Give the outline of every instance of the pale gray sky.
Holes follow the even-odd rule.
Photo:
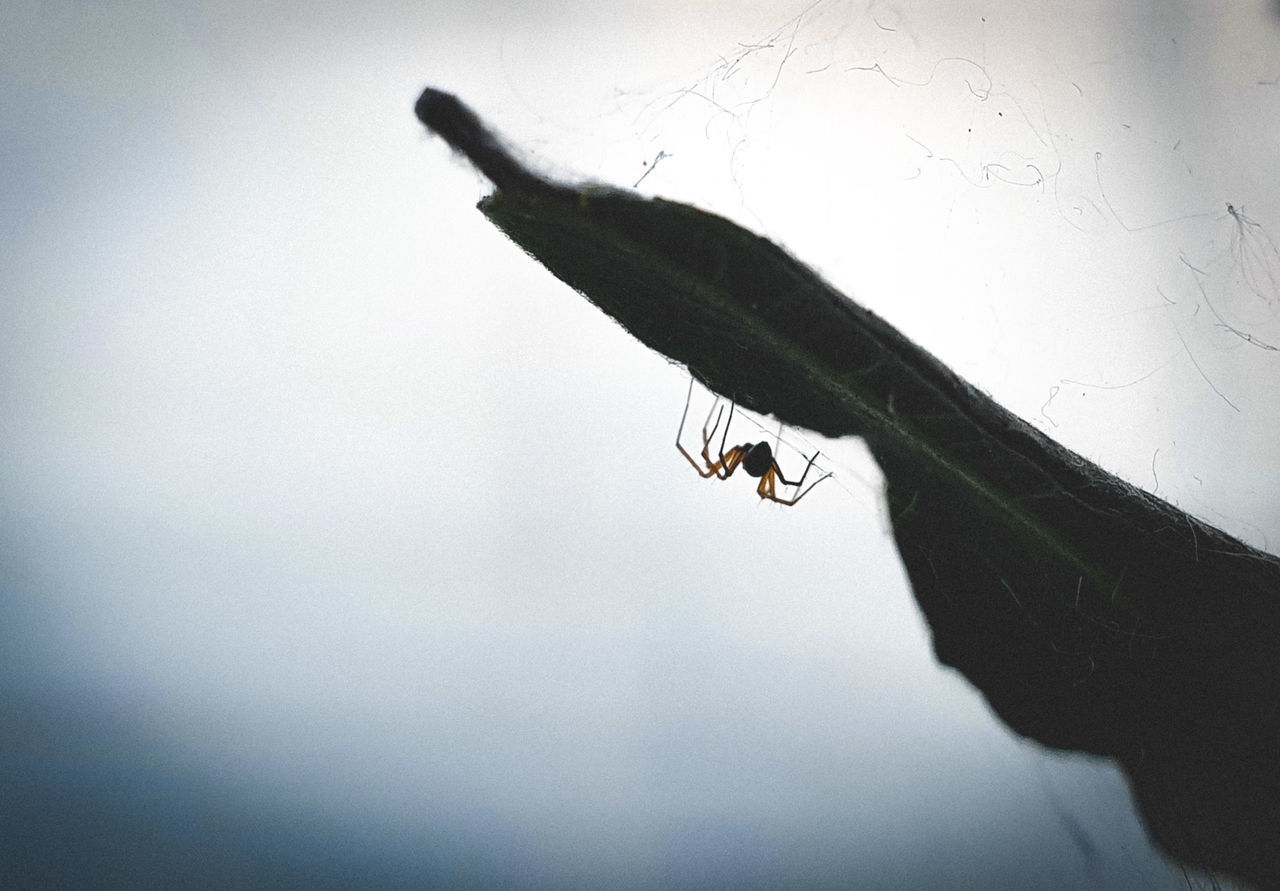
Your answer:
[[[44,839],[103,837],[144,875],[171,874],[189,855],[227,874],[496,880],[687,885],[699,880],[963,887],[1176,885],[1182,878],[1151,853],[1113,770],[1013,739],[961,678],[936,666],[881,513],[877,474],[858,446],[785,433],[795,447],[828,451],[837,476],[794,509],[759,504],[746,481],[701,481],[672,447],[688,381],[515,249],[472,208],[486,185],[420,129],[411,106],[425,84],[456,91],[546,170],[628,185],[665,151],[641,190],[720,211],[780,242],[1031,421],[1125,477],[1262,546],[1279,542],[1276,356],[1242,337],[1280,345],[1276,110],[1280,35],[1264,4],[1035,4],[819,3],[304,4],[9,4],[0,17],[0,392],[0,613],[10,706],[0,780],[18,802],[9,820]],[[1084,826],[1094,851],[1077,846],[1064,823]],[[64,866],[73,877],[92,874],[89,855]]]

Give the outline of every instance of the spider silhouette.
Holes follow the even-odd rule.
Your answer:
[[[740,465],[749,476],[761,479],[756,491],[760,497],[787,506],[794,505],[818,484],[832,474],[828,472],[791,499],[779,497],[776,491],[778,482],[800,490],[820,452],[811,457],[799,481],[793,482],[786,479],[767,441],[739,445],[726,449],[728,431],[736,404],[731,402],[730,414],[723,431],[718,461],[713,462],[709,453],[711,442],[723,416],[723,406],[718,400],[712,407],[712,412],[719,408],[714,426],[708,432],[707,425],[711,419],[710,412],[702,429],[703,443],[701,454],[705,467],[699,466],[698,462],[685,450],[680,441],[687,416],[692,389],[692,381],[677,436],[676,447],[703,478],[728,479]]]

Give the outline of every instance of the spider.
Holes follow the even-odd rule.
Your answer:
[[[818,484],[833,473],[828,472],[791,499],[779,497],[776,492],[777,482],[800,489],[820,452],[811,457],[799,481],[793,482],[786,479],[767,441],[738,445],[725,450],[727,435],[736,403],[731,402],[730,415],[723,432],[718,461],[713,462],[709,454],[711,442],[723,416],[723,405],[713,404],[712,411],[719,405],[715,423],[708,433],[707,424],[711,419],[710,412],[703,426],[703,445],[701,453],[705,469],[687,452],[680,442],[692,392],[692,381],[677,436],[676,447],[703,478],[728,479],[741,465],[749,476],[761,479],[756,491],[760,497],[787,506],[794,505]]]

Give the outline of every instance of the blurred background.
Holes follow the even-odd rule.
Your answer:
[[[1185,887],[1191,879],[1150,847],[1121,776],[1105,761],[1047,751],[1010,733],[959,675],[938,667],[888,533],[877,470],[857,443],[782,431],[784,471],[820,447],[833,476],[795,508],[760,503],[747,479],[701,480],[673,447],[689,380],[524,256],[473,208],[489,187],[415,121],[411,106],[426,84],[456,92],[545,172],[626,186],[719,212],[775,240],[1033,424],[1112,471],[1263,549],[1280,541],[1279,351],[1280,26],[1266,2],[1033,3],[426,3],[17,3],[0,14],[0,674],[0,873],[7,882],[333,885],[811,885],[897,887]],[[733,439],[760,440],[776,425],[735,418]],[[714,397],[695,386],[690,416],[699,425]]]

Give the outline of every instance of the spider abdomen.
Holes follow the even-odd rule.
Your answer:
[[[765,440],[745,447],[747,450],[742,465],[749,476],[757,478],[761,477],[773,467],[773,455],[770,445]]]

